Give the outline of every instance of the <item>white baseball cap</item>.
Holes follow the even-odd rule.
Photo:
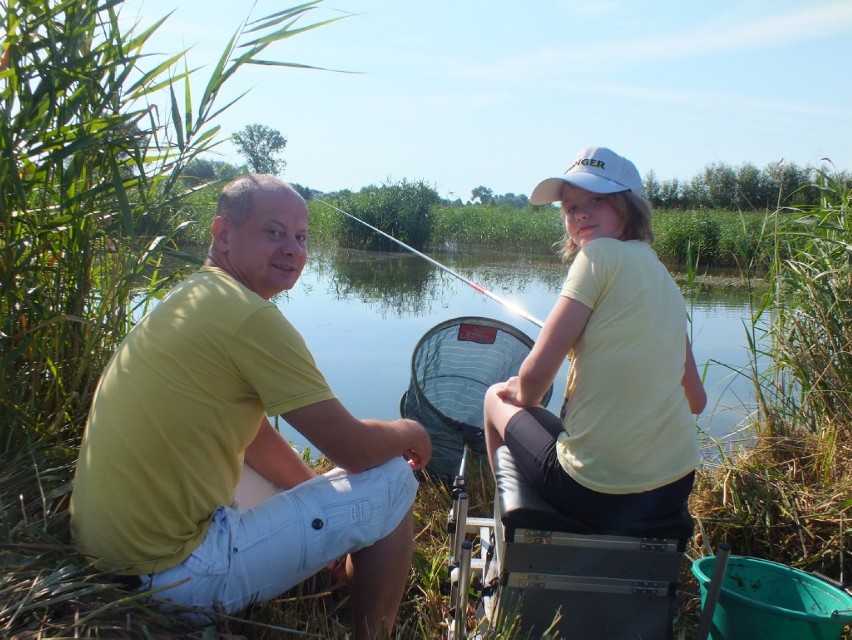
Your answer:
[[[625,158],[604,147],[592,147],[582,149],[578,152],[573,163],[562,176],[545,179],[536,186],[531,195],[530,202],[535,205],[551,203],[562,200],[562,184],[567,183],[595,193],[603,194],[629,191],[641,196],[642,186],[642,179],[634,164]]]

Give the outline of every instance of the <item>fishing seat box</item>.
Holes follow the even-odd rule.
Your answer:
[[[686,506],[668,517],[640,522],[617,531],[594,531],[588,526],[556,511],[525,482],[506,447],[501,446],[496,456],[495,532],[498,562],[501,572],[497,606],[510,614],[516,610],[520,615],[521,635],[537,638],[547,629],[559,610],[558,637],[570,640],[662,640],[672,637],[673,604],[686,544],[693,531],[693,522]]]

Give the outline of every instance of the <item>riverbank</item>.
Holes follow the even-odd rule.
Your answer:
[[[718,453],[700,469],[690,505],[697,530],[687,552],[688,561],[713,553],[721,541],[730,543],[735,554],[764,558],[847,582],[852,574],[852,547],[847,527],[852,507],[852,436],[850,396],[850,327],[848,322],[852,285],[841,238],[848,242],[849,230],[839,231],[840,214],[838,223],[811,235],[810,249],[791,260],[779,260],[754,286],[753,331],[768,331],[767,347],[754,342],[752,357],[768,360],[771,365],[744,372],[761,389],[755,414],[743,415],[753,447],[732,450],[718,442]],[[24,432],[24,445],[9,449],[0,468],[0,493],[4,498],[1,520],[3,576],[0,581],[0,632],[12,637],[100,636],[226,638],[238,635],[254,638],[297,638],[288,628],[326,638],[345,638],[347,625],[344,591],[332,588],[325,574],[311,585],[312,594],[291,594],[268,604],[250,608],[236,618],[222,618],[214,628],[204,631],[185,628],[179,619],[159,613],[97,571],[69,545],[67,506],[80,432],[78,425]],[[446,561],[449,541],[445,523],[451,500],[445,487],[429,482],[423,484],[416,503],[417,534],[414,563],[395,638],[432,638],[444,636],[448,609]],[[698,618],[698,587],[685,562],[676,614],[677,637],[685,640],[694,636]],[[490,516],[492,486],[487,479],[472,479],[472,514]],[[686,272],[685,278],[697,286],[735,286],[734,273],[717,276]],[[391,261],[383,260],[387,268],[365,270],[372,277],[394,277]],[[360,280],[361,269],[347,272],[353,286],[372,287],[374,282]]]

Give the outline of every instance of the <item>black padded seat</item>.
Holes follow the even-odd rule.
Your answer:
[[[529,485],[518,469],[507,447],[503,445],[497,449],[495,464],[496,486],[496,498],[502,523],[509,532],[519,528],[579,534],[597,534],[633,537],[677,539],[682,549],[693,533],[694,524],[686,504],[676,512],[660,518],[638,521],[614,530],[597,529],[558,511],[542,498],[540,494]]]

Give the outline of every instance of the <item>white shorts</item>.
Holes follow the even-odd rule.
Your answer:
[[[390,534],[399,524],[413,504],[417,488],[417,481],[407,462],[401,456],[362,473],[352,474],[336,469],[303,483],[292,489],[278,493],[247,510],[241,510],[238,504],[220,507],[215,513],[207,534],[200,546],[181,564],[151,576],[141,576],[144,590],[160,590],[152,597],[189,607],[229,614],[240,610],[252,603],[271,599],[307,579],[338,558],[368,546]]]

